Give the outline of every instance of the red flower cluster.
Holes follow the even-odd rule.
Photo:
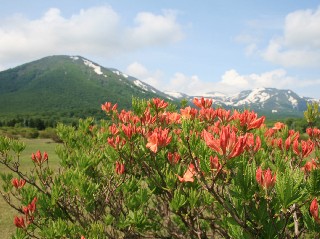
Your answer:
[[[169,129],[164,129],[164,130],[160,128],[156,128],[149,136],[148,138],[148,142],[146,146],[148,148],[153,152],[155,153],[158,151],[158,147],[162,147],[168,145],[170,142],[172,137],[167,135],[169,134]]]
[[[230,126],[229,125],[227,126],[222,126],[220,131],[219,138],[215,138],[212,134],[205,130],[204,130],[202,134],[205,141],[208,146],[219,154],[219,155],[227,157],[229,159],[239,156],[245,149],[246,141],[246,136],[237,136],[234,130],[231,130]]]
[[[317,198],[314,198],[311,203],[310,206],[309,210],[312,216],[315,220],[316,222],[320,223],[319,216],[318,205]]]
[[[198,98],[194,98],[193,101],[194,104],[198,107],[202,109],[207,109],[211,107],[212,103],[212,99],[204,99],[203,97],[199,100]]]
[[[36,163],[38,165],[40,165],[47,161],[48,159],[48,155],[45,151],[42,157],[42,155],[39,149],[36,153],[37,154],[32,153],[31,158],[35,164]]]
[[[101,105],[101,109],[107,113],[109,113],[111,111],[115,111],[117,108],[117,104],[116,104],[112,106],[112,103],[110,102],[105,102],[105,103]]]
[[[222,167],[222,165],[221,165],[217,156],[213,157],[214,156],[210,156],[210,167],[212,170],[216,170],[219,171]]]
[[[26,182],[26,180],[22,179],[18,180],[20,179],[15,178],[13,180],[12,178],[12,182],[11,180],[13,186],[17,189],[19,189],[23,188]]]
[[[116,163],[115,172],[120,175],[124,174],[125,170],[125,165],[123,163],[119,163],[118,160]]]
[[[173,153],[169,152],[168,153],[167,157],[169,162],[173,164],[177,164],[180,160],[180,155],[176,152]]]
[[[300,145],[297,139],[293,143],[293,152],[298,156],[302,158],[308,157],[313,151],[315,147],[314,143],[310,140],[310,139],[306,141],[302,140],[301,139]]]
[[[236,110],[235,110],[233,115],[235,120],[239,120],[240,126],[244,128],[246,129],[244,130],[249,130],[253,129],[258,128],[262,125],[265,120],[265,116],[258,118],[256,113],[252,111],[253,112],[248,112],[250,111],[246,110],[242,113],[240,113]]]
[[[280,130],[284,128],[285,126],[285,124],[281,122],[277,122],[273,125],[275,126],[271,128],[274,130]]]
[[[149,106],[153,106],[156,110],[157,111],[161,109],[165,109],[168,105],[168,103],[163,100],[162,100],[158,98],[153,98],[152,100],[152,104],[149,104]]]
[[[186,171],[183,176],[182,178],[181,176],[177,175],[180,182],[193,182],[194,180],[194,176],[196,173],[196,172],[194,164],[191,163]]]
[[[25,217],[21,216],[22,217],[15,216],[14,221],[15,226],[19,228],[25,228],[32,223],[33,223],[34,219],[34,215],[36,208],[36,204],[37,200],[36,196],[29,205],[23,207],[22,210],[24,213]]]
[[[306,164],[301,168],[302,170],[303,171],[307,174],[308,173],[312,170],[316,169],[317,167],[317,163],[315,159],[311,159],[310,161],[306,162]]]
[[[273,175],[269,167],[267,170],[262,170],[260,166],[256,171],[256,180],[260,186],[266,189],[272,188],[275,184],[276,180],[276,174]]]
[[[180,109],[181,115],[182,118],[189,119],[193,119],[195,118],[197,114],[197,110],[189,106],[183,109]]]

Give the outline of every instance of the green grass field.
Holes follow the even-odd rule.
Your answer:
[[[49,156],[49,162],[50,166],[54,167],[58,167],[58,158],[55,152],[55,147],[56,149],[57,144],[50,139],[19,139],[24,142],[25,142],[26,146],[25,150],[21,153],[21,170],[26,171],[30,169],[33,165],[31,158],[31,154],[36,152],[38,150],[47,152]],[[11,236],[15,231],[16,229],[13,223],[14,216],[19,214],[15,210],[8,206],[2,197],[0,195],[0,230],[1,234],[0,238],[6,239],[11,237]],[[9,172],[1,163],[0,166],[0,172]],[[1,181],[0,184],[1,186]]]

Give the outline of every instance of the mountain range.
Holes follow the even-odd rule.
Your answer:
[[[21,114],[36,113],[49,114],[53,112],[72,112],[77,111],[88,112],[100,110],[100,105],[106,101],[110,101],[119,104],[119,108],[130,108],[132,97],[145,98],[159,97],[176,103],[186,98],[191,105],[194,97],[203,97],[212,99],[214,105],[229,108],[248,108],[263,114],[271,114],[277,116],[293,115],[297,116],[301,116],[306,107],[307,102],[318,100],[299,96],[291,90],[287,89],[286,90],[273,88],[261,88],[243,91],[237,94],[229,96],[218,92],[209,92],[203,95],[197,96],[190,96],[183,93],[175,92],[163,92],[136,78],[129,76],[114,68],[107,68],[85,58],[80,56],[59,56],[50,56],[31,62],[0,72],[0,114]]]
[[[183,94],[175,92],[164,92],[168,95],[175,99],[180,99],[187,98],[190,102],[195,97],[203,97],[207,98],[212,99],[214,105],[218,105],[225,108],[247,108],[263,114],[272,114],[275,116],[297,115],[298,117],[302,112],[306,110],[307,103],[314,102],[318,102],[319,100],[307,97],[301,97],[291,90],[287,89],[265,88],[257,88],[255,89],[242,91],[239,93],[230,96],[219,92],[211,92],[204,94],[200,96],[190,96]]]

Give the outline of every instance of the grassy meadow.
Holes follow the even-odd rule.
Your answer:
[[[27,171],[33,167],[33,164],[31,158],[31,154],[36,152],[38,150],[47,152],[49,156],[49,164],[53,167],[58,167],[58,158],[55,153],[55,149],[58,144],[50,139],[28,139],[22,138],[18,140],[25,142],[26,146],[25,150],[22,152],[20,160],[21,164],[21,171]],[[13,233],[14,233],[16,229],[13,223],[13,219],[15,215],[18,215],[18,213],[8,205],[6,203],[2,197],[0,197],[0,229],[1,235],[0,237],[5,239],[10,238]],[[1,163],[0,166],[0,172],[10,172]],[[1,181],[0,184],[1,186]]]

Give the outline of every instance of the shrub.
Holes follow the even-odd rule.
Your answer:
[[[11,157],[10,153],[19,155],[24,147],[20,142],[0,137],[0,162],[17,175],[2,174],[4,199],[22,215],[14,217],[14,222],[18,228],[15,238],[105,238],[309,238],[319,237],[318,199],[320,195],[319,147],[320,141],[320,130],[313,128],[307,128],[308,139],[301,139],[299,133],[289,129],[286,125],[279,123],[268,129],[264,124],[264,117],[258,117],[255,112],[246,110],[242,112],[211,108],[212,101],[203,99],[193,100],[197,108],[186,107],[178,112],[164,101],[159,99],[133,101],[133,111],[118,111],[116,106],[108,102],[101,107],[111,119],[94,124],[94,119],[80,120],[77,128],[60,124],[57,128],[58,135],[64,143],[56,150],[60,158],[60,169],[54,173],[49,166],[50,155],[39,151],[32,154],[31,159],[34,164],[34,169],[25,174],[19,171],[19,157]],[[12,198],[17,198],[20,203],[13,203]]]
[[[56,142],[61,142],[61,141],[57,134],[56,129],[52,128],[47,128],[44,130],[39,132],[39,137],[42,138],[49,138]]]
[[[30,139],[38,138],[39,135],[39,131],[37,129],[29,128],[24,128],[21,130],[20,131],[21,138],[22,137]]]

